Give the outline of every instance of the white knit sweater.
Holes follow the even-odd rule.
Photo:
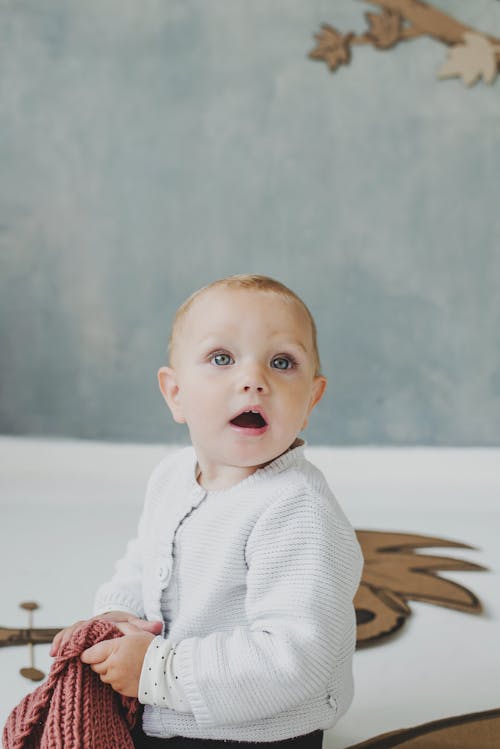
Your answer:
[[[125,556],[117,563],[115,575],[97,591],[94,614],[121,608],[149,620],[161,619],[162,593],[175,576],[177,605],[161,634],[175,645],[175,668],[192,712],[145,705],[143,723],[146,734],[167,738],[178,735],[195,738],[263,742],[280,740],[332,727],[349,706],[353,697],[352,662],[356,633],[353,600],[361,576],[362,554],[353,530],[319,470],[303,456],[303,442],[227,490],[206,491],[196,480],[197,458],[192,446],[165,458],[150,475],[137,537],[129,542]]]

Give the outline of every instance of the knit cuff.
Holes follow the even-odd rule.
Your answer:
[[[215,725],[207,704],[202,693],[197,685],[193,671],[198,655],[195,651],[196,645],[199,638],[187,638],[178,642],[175,647],[179,682],[182,677],[185,692],[191,706],[197,725],[211,727]]]
[[[116,604],[107,604],[109,605],[102,606],[94,612],[94,616],[97,616],[114,611],[118,611],[128,613],[133,616],[140,618],[142,618],[141,614],[132,608],[124,605]]]
[[[135,596],[121,591],[108,591],[103,594],[97,593],[94,599],[93,610],[94,615],[114,610],[124,611],[132,614],[142,619],[145,614],[142,601]]]

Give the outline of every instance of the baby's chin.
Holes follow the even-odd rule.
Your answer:
[[[217,448],[213,448],[215,441],[201,441],[191,440],[199,459],[208,466],[220,469],[240,469],[249,473],[266,466],[290,450],[305,443],[298,435],[283,435],[278,440],[274,434],[273,439],[269,440],[269,434],[258,436],[247,436],[238,432],[231,432],[227,441],[228,434],[226,433]]]
[[[253,468],[255,470],[262,468],[268,465],[285,453],[294,448],[303,444],[303,440],[297,437],[292,440],[292,442],[284,447],[279,447],[269,451],[262,451],[261,455],[255,455],[241,456],[240,460],[237,458],[232,464],[234,468],[239,467],[243,469]]]
[[[296,447],[302,445],[304,441],[297,437],[296,437],[290,445],[280,452],[274,456],[271,460],[267,461],[266,465],[275,460],[282,455],[288,452]]]

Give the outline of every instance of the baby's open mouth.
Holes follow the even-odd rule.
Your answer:
[[[267,423],[260,413],[251,411],[245,411],[232,419],[230,423],[240,427],[249,428],[261,428],[267,425]]]

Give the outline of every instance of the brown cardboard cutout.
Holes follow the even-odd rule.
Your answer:
[[[358,647],[377,641],[399,629],[411,613],[407,602],[411,599],[472,613],[480,613],[482,609],[480,602],[473,593],[456,583],[437,576],[437,570],[485,570],[483,566],[457,559],[414,553],[416,548],[431,547],[474,548],[465,544],[427,536],[401,533],[358,530],[356,533],[363,552],[365,562],[360,585],[354,601],[357,619],[357,643]]]
[[[500,733],[500,708],[487,711],[456,716],[380,735],[367,741],[352,746],[347,749],[498,749]]]
[[[447,58],[436,74],[438,78],[460,77],[467,86],[473,85],[482,78],[488,84],[494,83],[500,68],[500,39],[462,23],[429,3],[418,0],[366,0],[380,8],[379,13],[365,12],[369,28],[362,35],[353,32],[343,33],[326,23],[322,25],[322,30],[315,35],[318,44],[308,55],[312,59],[326,62],[331,72],[335,72],[341,65],[347,65],[351,59],[351,48],[355,45],[370,45],[379,50],[389,50],[400,42],[406,42],[425,35],[448,46]]]

